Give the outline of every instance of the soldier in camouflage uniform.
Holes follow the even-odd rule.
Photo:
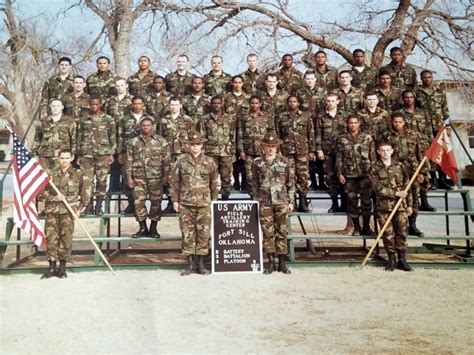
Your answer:
[[[299,194],[299,203],[298,210],[301,212],[309,212],[307,199],[308,181],[308,162],[315,159],[316,148],[313,121],[308,113],[299,110],[299,102],[296,96],[290,95],[287,100],[287,111],[278,117],[275,124],[276,131],[282,142],[281,152],[288,161],[289,166],[296,178],[296,188]]]
[[[266,75],[265,86],[265,90],[259,93],[262,100],[262,110],[273,116],[275,120],[278,115],[286,110],[286,101],[288,94],[284,91],[278,90],[278,78],[276,74],[271,73]]]
[[[372,91],[368,91],[365,95],[365,108],[359,111],[357,114],[361,119],[361,124],[363,132],[371,134],[374,138],[376,143],[380,140],[382,134],[386,131],[390,129],[390,116],[387,111],[377,106],[379,101],[376,92]]]
[[[420,73],[422,83],[423,84],[416,89],[416,99],[418,107],[425,111],[431,120],[431,126],[433,133],[433,138],[437,135],[439,127],[444,123],[442,122],[449,117],[449,112],[446,94],[440,86],[434,86],[433,81],[433,76],[432,72],[428,70],[425,70]],[[434,170],[430,173],[432,174],[433,186],[440,189],[451,189],[451,186],[446,179],[446,175],[442,170],[438,168],[438,172],[439,180],[436,176],[436,172]],[[432,168],[435,168],[434,163]]]
[[[268,132],[261,141],[261,145],[263,148],[263,156],[256,158],[253,163],[253,185],[255,188],[255,197],[259,204],[259,210],[261,225],[263,233],[263,251],[267,254],[269,262],[268,267],[264,271],[265,274],[271,274],[274,270],[274,258],[276,253],[279,259],[278,271],[288,274],[292,272],[287,268],[285,261],[286,255],[288,251],[286,234],[287,230],[287,216],[288,212],[292,212],[294,208],[294,195],[295,193],[293,172],[287,159],[277,153],[278,147],[282,142],[274,132]]]
[[[128,78],[127,81],[128,86],[130,95],[134,96],[138,95],[144,97],[145,97],[151,92],[151,88],[155,75],[150,69],[150,59],[146,56],[141,56],[138,60],[138,64],[139,70]]]
[[[365,64],[365,52],[361,49],[355,49],[352,54],[353,54],[353,65],[350,71],[353,78],[351,83],[354,87],[362,89],[364,91],[371,89],[376,86],[376,71]]]
[[[131,139],[127,144],[125,168],[128,188],[133,189],[133,196],[135,203],[135,214],[136,218],[139,223],[139,230],[131,237],[136,238],[146,237],[155,238],[160,238],[157,228],[157,224],[161,217],[161,205],[163,190],[163,184],[167,183],[170,172],[170,156],[168,143],[161,137],[153,134],[154,129],[153,124],[153,119],[148,116],[143,116],[140,121],[140,134]],[[150,208],[147,213],[146,201],[149,194]],[[147,217],[151,220],[149,231],[146,223]]]
[[[204,93],[204,79],[201,77],[194,77],[192,81],[192,93],[189,95],[184,97],[182,101],[182,106],[184,114],[188,115],[196,124],[200,121],[202,117],[210,112],[210,97]]]
[[[116,92],[114,87],[115,83],[115,76],[110,70],[110,59],[105,56],[101,56],[96,59],[97,72],[90,75],[87,79],[87,91],[89,95],[99,95],[104,103],[106,102],[109,97],[116,95]]]
[[[320,50],[314,54],[314,59],[315,63],[310,65],[310,69],[314,70],[316,74],[318,86],[324,88],[329,92],[337,87],[337,76],[338,72],[336,68],[327,64],[327,55],[324,51]]]
[[[419,133],[406,127],[405,116],[400,111],[391,115],[391,130],[386,132],[383,136],[383,140],[391,143],[394,150],[392,158],[404,164],[409,178],[413,175],[422,159],[425,151],[421,137]],[[419,205],[420,183],[423,183],[429,171],[429,165],[427,162],[423,167],[416,179],[412,184],[410,191],[412,198],[412,215],[408,217],[409,225],[409,229],[408,234],[420,237],[425,235],[416,227],[416,221],[419,209]]]
[[[326,97],[326,111],[318,115],[316,123],[316,140],[315,138],[316,145],[317,159],[323,161],[326,182],[328,186],[328,193],[332,199],[332,204],[328,212],[340,212],[338,201],[338,194],[341,193],[341,207],[343,208],[345,196],[339,185],[335,170],[336,148],[336,141],[339,136],[346,132],[346,114],[338,108],[339,100],[337,95],[333,93],[329,93]]]
[[[244,85],[243,77],[237,75],[232,78],[231,85],[231,91],[224,94],[223,100],[224,104],[224,112],[234,117],[237,129],[240,123],[239,118],[244,112],[248,112],[249,106],[249,95],[243,92],[243,83]],[[245,162],[237,153],[235,162],[233,164],[233,173],[234,183],[233,188],[237,191],[248,191],[248,184],[245,169],[246,171]],[[240,176],[242,176],[242,181],[240,180]]]
[[[162,117],[166,114],[166,110],[169,103],[170,95],[165,89],[166,88],[165,79],[161,76],[156,76],[153,81],[153,85],[151,89],[150,94],[145,98],[146,110],[147,114],[153,117],[156,123],[160,121]]]
[[[223,60],[222,56],[213,56],[211,59],[211,63],[212,69],[209,73],[204,76],[204,80],[205,84],[204,88],[206,94],[212,97],[217,95],[221,96],[229,90],[230,83],[231,79],[231,75],[224,72],[222,68]]]
[[[77,143],[79,157],[78,162],[83,172],[93,184],[94,176],[96,180],[95,187],[96,204],[94,213],[97,215],[102,215],[102,205],[106,193],[107,183],[107,177],[110,167],[114,160],[113,156],[116,152],[117,144],[115,120],[112,117],[102,112],[101,107],[102,103],[99,96],[91,96],[89,103],[90,109],[88,115],[81,118]],[[89,214],[93,213],[93,197],[84,213]],[[90,195],[93,196],[94,184]]]
[[[411,65],[404,63],[405,59],[403,55],[402,49],[399,47],[392,47],[390,50],[390,56],[392,60],[389,64],[380,68],[379,77],[381,72],[385,71],[388,72],[391,77],[392,81],[392,85],[400,90],[409,89],[415,89],[417,85],[416,72],[414,68]]]
[[[351,85],[352,77],[350,71],[345,70],[338,73],[338,79],[339,87],[331,91],[338,95],[339,99],[339,105],[340,109],[344,111],[348,114],[352,114],[356,113],[363,108],[364,100],[364,92],[360,89],[356,88]]]
[[[67,115],[73,117],[77,126],[81,117],[86,114],[89,108],[89,100],[90,96],[84,90],[86,83],[85,77],[79,75],[75,75],[73,81],[73,92],[65,95],[62,100],[64,107],[63,112]]]
[[[79,213],[84,210],[89,198],[90,182],[82,172],[73,168],[71,164],[74,157],[70,150],[61,150],[58,156],[59,163],[57,168],[51,173],[52,181],[60,192],[59,196],[54,189],[49,185],[45,190],[46,211],[45,230],[49,270],[41,278],[48,278],[55,276],[62,278],[66,278],[66,262],[70,258],[72,250],[72,240],[73,236],[75,219],[67,209],[63,201],[67,201],[75,212]],[[59,259],[59,271],[57,268],[57,262]]]
[[[388,71],[380,71],[379,74],[377,87],[374,90],[378,96],[379,100],[378,106],[383,109],[387,111],[389,115],[394,112],[400,109],[401,105],[401,93],[400,89],[391,85],[391,77]]]
[[[247,55],[247,59],[248,69],[244,72],[240,74],[244,80],[244,85],[243,89],[246,94],[251,95],[255,95],[260,91],[264,89],[265,75],[259,71],[258,66],[258,58],[256,54],[252,53]]]
[[[187,55],[179,55],[177,59],[177,71],[167,74],[165,78],[166,82],[166,89],[172,96],[176,96],[182,99],[185,96],[191,93],[191,86],[194,75],[188,71],[188,63],[189,61]]]
[[[372,203],[371,198],[372,192],[369,177],[370,168],[376,161],[375,143],[371,135],[360,131],[361,123],[359,117],[350,114],[347,118],[347,133],[343,134],[339,136],[336,144],[336,170],[338,178],[340,184],[344,186],[344,190],[347,196],[347,212],[353,223],[354,227],[353,235],[363,235],[368,236],[375,234],[370,228],[370,219],[372,211]],[[361,231],[359,220],[361,214],[363,221],[363,227]]]
[[[45,82],[42,89],[41,110],[44,115],[52,99],[58,99],[62,100],[66,94],[73,92],[73,86],[72,63],[71,59],[66,57],[59,58],[58,67],[58,74],[51,77]]]
[[[376,208],[379,226],[383,226],[400,197],[404,199],[402,203],[394,215],[383,235],[384,246],[388,255],[388,262],[385,270],[392,271],[397,267],[402,270],[407,271],[412,271],[411,267],[407,264],[405,256],[406,249],[407,227],[407,215],[410,216],[412,212],[412,194],[404,191],[409,181],[409,178],[404,165],[391,159],[393,148],[389,142],[379,142],[377,151],[381,158],[377,163],[372,166],[370,177],[371,184],[376,196]],[[395,250],[398,254],[398,264],[396,264]]]
[[[233,158],[236,153],[236,123],[234,117],[223,112],[223,101],[221,97],[216,96],[211,99],[211,113],[202,117],[199,127],[201,131],[207,140],[205,148],[206,155],[214,159],[220,176],[222,185],[221,190],[221,196],[223,200],[227,200],[230,196],[232,184],[231,183]]]
[[[302,84],[302,79],[303,75],[300,71],[293,67],[293,56],[290,54],[284,54],[281,61],[282,68],[275,73],[278,78],[279,88],[284,91],[286,91],[289,95],[294,94],[301,88]]]
[[[210,203],[218,198],[218,178],[217,167],[213,159],[205,155],[202,151],[205,140],[199,132],[191,132],[188,140],[183,143],[189,144],[189,152],[179,157],[173,168],[171,179],[171,195],[174,210],[179,213],[180,228],[182,233],[182,253],[188,258],[189,268],[182,272],[182,276],[188,275],[196,271],[204,276],[210,273],[204,266],[204,257],[209,253],[209,245],[211,214]]]
[[[253,164],[254,159],[262,155],[262,148],[260,142],[261,140],[268,131],[274,131],[274,118],[268,114],[261,111],[261,99],[257,96],[252,96],[249,101],[250,109],[241,113],[239,123],[237,134],[237,149],[239,157],[241,160],[245,161],[245,169],[247,176],[247,180],[249,184],[249,193],[252,199],[255,195],[255,189],[252,184],[253,184],[252,164]]]

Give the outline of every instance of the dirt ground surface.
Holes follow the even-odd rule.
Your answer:
[[[293,268],[293,275],[221,275],[180,277],[178,271],[118,271],[114,277],[109,271],[69,273],[69,279],[40,280],[38,275],[1,276],[1,344],[3,354],[144,353],[278,353],[315,353],[474,354],[473,272],[469,270],[418,270],[412,273],[397,271],[389,274],[378,268]]]

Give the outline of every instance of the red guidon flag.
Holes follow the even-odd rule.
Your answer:
[[[455,157],[453,148],[445,126],[443,126],[438,132],[432,143],[426,152],[426,156],[432,161],[438,165],[446,175],[450,177],[454,184],[457,185],[457,175],[458,169]]]
[[[24,146],[15,134],[13,134],[13,162],[14,174],[13,178],[14,192],[14,206],[13,210],[14,218],[14,223],[18,227],[31,235],[35,245],[45,247],[45,237],[42,226],[40,223],[35,204],[35,199],[42,190],[48,183],[50,178],[41,166],[28,150]]]

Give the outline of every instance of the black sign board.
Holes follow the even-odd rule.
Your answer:
[[[261,238],[258,215],[258,202],[252,201],[247,201],[243,202],[237,201],[220,201],[212,203],[212,273],[240,273],[244,272],[261,273],[263,269],[262,248]]]

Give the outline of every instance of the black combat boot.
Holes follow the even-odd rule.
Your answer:
[[[428,202],[426,193],[422,191],[420,191],[420,204],[419,209],[420,211],[424,211],[435,212],[437,209],[431,206]]]
[[[397,251],[398,257],[398,259],[397,268],[404,271],[411,272],[409,271],[414,271],[406,261],[405,254],[405,252],[403,251]]]
[[[274,258],[274,253],[267,253],[268,261],[268,267],[264,269],[264,274],[269,274],[273,273],[275,265]]]
[[[279,262],[278,267],[278,271],[283,273],[286,274],[291,274],[291,272],[288,268],[286,264],[286,255],[280,254],[279,256],[278,254]]]
[[[446,174],[440,170],[438,170],[439,179],[438,180],[438,188],[440,189],[451,190],[452,188],[451,186],[446,179]]]
[[[95,214],[96,216],[100,216],[103,215],[102,205],[103,203],[104,198],[102,197],[97,197],[96,201],[95,210]]]
[[[135,208],[134,199],[132,195],[130,194],[128,195],[127,196],[128,204],[126,208],[121,212],[124,214],[134,214],[135,212]]]
[[[194,255],[189,255],[188,257],[187,255],[188,264],[188,268],[182,271],[180,275],[183,276],[187,276],[193,273],[194,273],[195,267],[194,259]]]
[[[318,175],[318,179],[319,183],[318,186],[319,190],[323,191],[327,191],[328,189],[328,187],[325,182],[324,176],[324,172],[323,172],[316,174]]]
[[[408,234],[411,235],[416,236],[421,238],[424,237],[424,233],[419,230],[416,225],[416,221],[417,217],[415,216],[409,216],[408,219],[409,225]]]
[[[352,235],[354,236],[358,235],[362,235],[360,226],[359,217],[351,217],[351,218],[354,228]]]
[[[368,216],[363,216],[363,226],[360,235],[363,236],[375,236],[375,232],[371,230],[370,225],[370,215]]]
[[[205,257],[201,255],[198,255],[197,258],[198,258],[197,271],[199,274],[204,275],[209,275],[210,273],[210,271],[206,269],[205,265],[204,264],[204,259]]]
[[[385,268],[385,270],[390,271],[394,271],[396,267],[396,262],[395,253],[388,253],[388,260],[387,264]]]
[[[94,210],[93,197],[91,197],[89,203],[86,208],[82,214],[83,215],[92,215],[94,214]]]
[[[44,274],[42,275],[41,279],[50,278],[54,276],[57,276],[58,270],[57,271],[56,261],[53,261],[49,260],[48,259],[49,267],[48,271]]]
[[[306,239],[306,247],[309,253],[310,252],[312,254],[316,254],[316,252],[311,240],[312,239]]]
[[[306,197],[306,193],[299,193],[299,204],[298,211],[300,212],[304,212],[306,213],[311,211],[308,206],[308,202]]]
[[[148,237],[157,239],[160,238],[160,235],[157,230],[157,221],[152,220],[150,224],[149,230]]]
[[[249,190],[249,186],[246,174],[242,174],[242,179],[240,189],[241,192],[247,193]]]
[[[328,209],[328,213],[333,213],[340,212],[339,203],[338,205],[338,200],[337,196],[331,196],[332,204],[329,210]]]
[[[438,189],[438,181],[436,173],[436,171],[431,171],[430,174],[431,177],[430,182],[430,190],[434,190]]]
[[[60,278],[67,278],[66,267],[66,260],[62,259],[60,259],[59,270],[58,268],[57,277]]]
[[[138,238],[147,237],[148,235],[148,231],[146,221],[139,221],[139,229],[136,233],[132,235],[132,238]]]
[[[226,201],[229,200],[230,194],[231,193],[229,193],[225,192],[227,193],[222,193],[221,195],[221,199],[222,201]]]

